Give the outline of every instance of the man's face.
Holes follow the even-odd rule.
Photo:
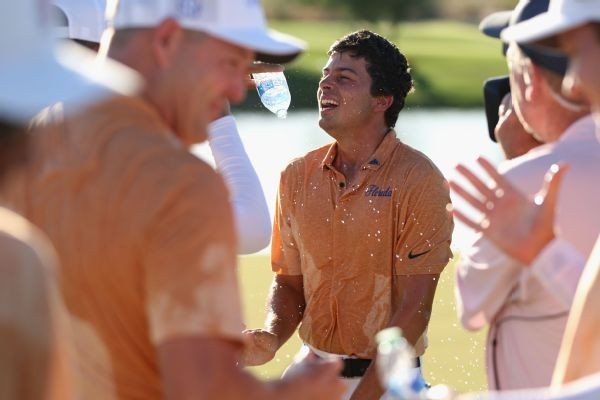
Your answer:
[[[372,80],[366,69],[367,64],[364,58],[352,57],[350,53],[341,53],[335,52],[330,57],[324,68],[317,93],[319,108],[319,126],[335,138],[342,127],[360,127],[375,116],[371,112],[374,102],[374,98],[370,92]]]
[[[564,33],[558,36],[558,43],[561,49],[569,56],[570,62],[568,71],[563,82],[563,90],[568,94],[578,87],[583,91],[585,96],[590,103],[597,120],[600,120],[600,76],[599,72],[600,58],[600,42],[598,39],[598,35],[591,24],[587,24]]]
[[[176,82],[177,96],[178,131],[186,143],[191,144],[198,143],[206,140],[206,127],[208,123],[221,115],[226,99],[232,103],[238,103],[244,99],[246,91],[246,79],[248,68],[253,58],[253,54],[250,50],[239,47],[210,36],[201,36],[194,32],[184,31],[185,36],[176,61],[177,65],[173,75]]]

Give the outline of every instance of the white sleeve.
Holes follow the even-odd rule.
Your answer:
[[[234,116],[227,115],[211,123],[208,128],[209,138],[209,145],[218,170],[223,177],[230,193],[238,239],[238,254],[249,254],[260,250],[268,246],[271,234],[271,223],[268,209],[264,194],[257,175],[249,159],[239,135]]]
[[[570,309],[577,287],[578,283],[586,261],[581,253],[565,240],[555,238],[541,252],[530,266],[532,271],[537,278],[547,289],[549,293],[553,293],[557,300]]]
[[[600,374],[594,374],[560,387],[531,389],[512,391],[470,394],[459,396],[457,400],[595,400],[600,399]]]
[[[461,258],[456,271],[456,299],[457,311],[462,324],[467,330],[478,330],[486,326],[494,317],[505,303],[507,299],[518,284],[523,266],[517,261],[511,258],[501,251],[491,242],[479,234],[476,241],[466,253]]]

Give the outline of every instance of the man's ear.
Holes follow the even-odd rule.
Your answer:
[[[534,100],[540,96],[541,91],[545,90],[547,83],[543,77],[540,67],[536,65],[530,61],[528,61],[523,74],[524,81],[526,85],[525,95],[525,99],[530,102]]]
[[[385,112],[393,103],[393,96],[389,95],[390,96],[379,96],[375,97],[375,101],[374,110],[376,111]]]
[[[183,30],[177,21],[171,18],[165,20],[158,26],[154,30],[152,38],[152,47],[153,53],[159,67],[164,68],[170,66],[174,57],[174,56],[179,49],[184,38],[184,34]]]

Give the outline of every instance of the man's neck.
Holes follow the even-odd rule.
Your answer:
[[[349,188],[351,186],[361,167],[369,160],[391,128],[383,126],[375,130],[368,131],[368,134],[343,136],[336,140],[337,144],[337,153],[332,165],[345,176],[347,181],[346,183]]]

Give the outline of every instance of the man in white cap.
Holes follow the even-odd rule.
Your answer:
[[[600,240],[598,240],[585,266],[581,280],[576,292],[556,366],[551,389],[545,389],[459,396],[460,400],[515,400],[519,399],[538,400],[595,400],[600,398],[600,341],[597,334],[600,329],[600,314],[597,309],[600,298]],[[561,239],[553,222],[560,186],[565,174],[571,174],[566,166],[554,165],[545,176],[543,188],[535,198],[526,196],[490,167],[489,172],[496,181],[496,187],[504,192],[505,201],[496,203],[494,209],[486,211],[486,216],[493,212],[498,218],[482,233],[507,252],[515,253],[535,242],[529,251],[533,251],[535,257],[542,257],[544,253],[562,261],[564,267],[554,271],[557,284],[573,270],[582,269],[586,259],[569,243]],[[564,89],[568,92],[579,87],[589,99],[597,126],[597,135],[599,139],[600,101],[600,80],[598,76],[598,66],[600,62],[600,0],[551,0],[548,12],[507,29],[503,33],[503,39],[527,42],[543,40],[543,44],[558,46],[570,59],[569,71],[563,83]],[[587,184],[593,185],[598,176]]]
[[[0,399],[40,400],[60,400],[76,398],[70,362],[70,334],[62,305],[56,287],[55,255],[47,238],[25,219],[6,208],[0,208]],[[41,1],[22,0],[15,2],[0,2],[0,147],[0,180],[2,184],[27,160],[29,151],[26,127],[33,116],[47,105],[61,100],[79,104],[89,104],[111,95],[112,90],[102,83],[102,79],[113,79],[124,86],[112,84],[113,89],[122,89],[125,93],[135,88],[135,77],[113,66],[105,70],[105,74],[89,79],[93,70],[92,55],[82,53],[76,49],[61,47],[60,56],[53,54],[57,49],[49,39],[50,26],[44,18],[48,12],[47,4]],[[130,75],[132,80],[118,78],[122,74]]]
[[[489,324],[486,357],[489,388],[496,390],[505,390],[545,386],[550,383],[572,299],[582,269],[572,270],[561,276],[567,266],[562,259],[547,257],[536,259],[532,252],[542,250],[525,237],[519,236],[520,244],[516,252],[511,252],[488,238],[484,232],[496,224],[516,223],[515,218],[501,218],[497,213],[497,204],[508,201],[503,190],[489,189],[474,173],[463,165],[458,165],[457,170],[477,191],[476,197],[455,181],[450,183],[453,191],[485,215],[481,222],[476,222],[459,211],[455,211],[456,217],[482,234],[465,254],[457,270],[457,308],[463,324],[467,329],[480,329]],[[559,210],[556,222],[562,239],[568,241],[587,257],[593,248],[600,224],[600,215],[590,214],[586,211],[600,200],[600,187],[588,184],[595,178],[595,171],[600,170],[600,145],[594,135],[594,124],[585,100],[580,92],[561,93],[562,74],[552,69],[556,62],[538,61],[554,58],[532,46],[510,42],[507,55],[510,70],[513,102],[518,115],[525,127],[546,144],[529,151],[526,155],[501,164],[501,177],[529,195],[535,195],[546,171],[552,164],[568,159],[573,165],[572,172],[565,178],[565,190],[560,193]],[[521,1],[513,13],[512,26],[548,9],[548,1],[540,0]],[[493,170],[490,164],[481,159],[484,170]],[[526,11],[534,8],[536,13]]]
[[[221,116],[210,123],[208,130],[208,141],[217,169],[224,179],[230,194],[230,201],[234,214],[239,254],[248,254],[256,252],[266,247],[270,241],[271,229],[271,221],[268,208],[260,182],[239,135],[236,122],[227,104]],[[54,37],[61,39],[69,39],[97,52],[106,25],[105,15],[106,2],[102,0],[52,0],[54,15]],[[281,65],[257,63],[252,66],[252,73],[279,70],[284,69]]]
[[[289,61],[303,50],[299,41],[267,30],[259,2],[243,0],[125,0],[107,3],[111,26],[115,31],[111,43],[103,37],[100,54],[110,56],[140,72],[147,84],[139,97],[121,97],[87,109],[83,114],[63,120],[59,106],[47,112],[40,120],[62,120],[59,126],[35,138],[36,148],[24,180],[12,187],[12,200],[51,237],[61,260],[61,290],[71,317],[84,399],[125,399],[200,398],[213,399],[335,399],[343,392],[336,363],[309,363],[301,372],[282,381],[261,383],[236,365],[243,347],[240,297],[236,274],[236,241],[227,191],[221,178],[209,166],[189,153],[190,145],[206,140],[206,124],[222,111],[225,99],[239,102],[245,95],[245,78],[252,59],[280,62]]]
[[[507,40],[522,42],[546,41],[545,44],[555,44],[569,56],[571,62],[568,74],[563,84],[565,92],[581,87],[590,102],[597,127],[597,133],[600,141],[600,77],[597,72],[600,61],[600,0],[553,0],[547,13],[524,23],[503,31],[502,36]],[[560,355],[556,367],[553,383],[560,384],[574,380],[590,374],[600,372],[600,342],[597,338],[597,333],[600,326],[600,313],[596,312],[600,291],[600,242],[597,242],[594,252],[589,260],[576,295]],[[562,242],[556,237],[553,226],[544,224],[539,226],[527,226],[527,232],[533,237],[546,239],[540,241],[548,248],[554,248],[553,256],[569,260],[573,268],[581,267],[583,258],[568,243]],[[553,211],[553,207],[549,207],[549,213]]]

